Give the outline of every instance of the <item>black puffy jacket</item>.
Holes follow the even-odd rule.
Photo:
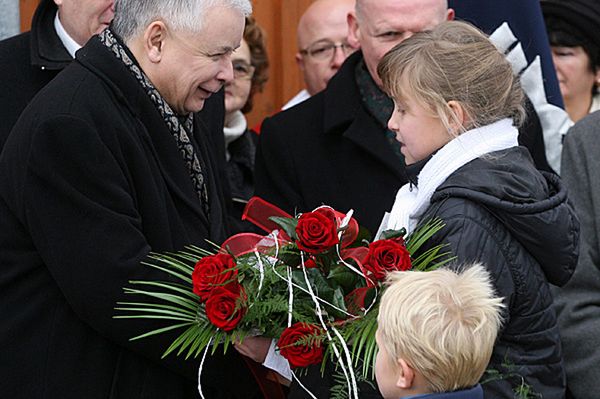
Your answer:
[[[558,177],[550,174],[543,174],[536,170],[526,149],[516,147],[474,160],[454,172],[433,194],[430,205],[419,222],[439,217],[446,226],[431,239],[427,247],[447,243],[458,264],[479,261],[486,265],[493,278],[498,294],[503,297],[507,309],[503,326],[496,343],[489,367],[515,376],[484,384],[486,398],[513,398],[513,386],[520,381],[520,377],[545,399],[564,398],[566,380],[556,316],[552,307],[552,297],[548,283],[560,286],[565,284],[573,273],[578,256],[579,238],[579,223],[571,206],[567,200],[567,194]]]

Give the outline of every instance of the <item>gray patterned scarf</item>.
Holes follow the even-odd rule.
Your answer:
[[[110,29],[105,29],[99,36],[101,43],[108,47],[113,55],[123,63],[137,80],[146,92],[160,113],[162,117],[172,134],[190,174],[191,179],[198,196],[208,217],[209,214],[209,204],[207,188],[203,167],[190,140],[189,136],[193,131],[193,115],[191,114],[181,120],[174,112],[138,65],[133,55],[116,37]]]

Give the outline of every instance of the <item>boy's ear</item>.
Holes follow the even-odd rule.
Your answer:
[[[398,370],[399,371],[396,386],[402,389],[409,389],[413,387],[415,375],[414,370],[404,359],[400,358],[397,360]]]
[[[460,102],[454,100],[450,100],[447,104],[454,116],[454,118],[451,117],[449,121],[452,129],[452,133],[457,134],[461,131],[463,127],[467,125],[468,119],[467,121],[468,116],[464,108]]]

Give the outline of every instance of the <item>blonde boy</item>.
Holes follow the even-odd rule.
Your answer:
[[[385,399],[396,399],[422,395],[426,398],[483,398],[483,392],[478,383],[488,364],[501,321],[502,300],[496,296],[488,274],[482,265],[476,264],[458,272],[447,269],[424,272],[413,271],[392,273],[388,278],[388,287],[383,294],[380,305],[376,338],[379,349],[375,366],[377,382],[381,393]]]

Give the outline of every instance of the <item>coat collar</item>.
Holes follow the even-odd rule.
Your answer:
[[[452,392],[436,393],[414,396],[410,397],[410,399],[484,399],[483,389],[479,383],[476,386],[462,390]]]
[[[42,0],[37,8],[32,21],[30,48],[31,64],[44,69],[55,70],[59,70],[63,69],[72,62],[72,58],[64,46],[57,34],[54,28],[54,19],[58,8],[52,0]]]
[[[324,130],[326,134],[340,134],[362,148],[396,174],[401,179],[405,181],[404,164],[393,151],[386,137],[384,128],[370,115],[362,104],[360,92],[355,79],[355,68],[362,59],[362,53],[358,51],[348,58],[337,73],[330,81],[325,91],[317,95],[322,95],[324,103]]]
[[[209,200],[211,208],[211,218],[210,223],[195,192],[188,172],[173,138],[160,114],[141,86],[121,61],[114,57],[95,35],[77,54],[76,61],[100,79],[108,86],[118,102],[132,113],[144,129],[137,128],[138,132],[143,132],[142,139],[148,144],[150,151],[154,157],[171,192],[196,213],[211,231],[211,240],[221,240],[224,236],[223,228],[224,224],[222,206],[216,182],[217,178],[212,167],[207,167],[206,173],[209,184]],[[198,155],[206,160],[206,164],[210,164],[208,160],[210,143],[204,139],[207,135],[204,124],[195,117],[193,143],[198,151]]]

